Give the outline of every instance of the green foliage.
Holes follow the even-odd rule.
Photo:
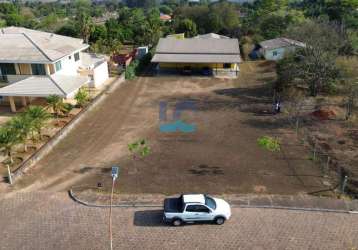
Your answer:
[[[30,127],[31,129],[33,140],[34,138],[34,132],[36,132],[41,138],[41,132],[42,128],[46,125],[46,123],[51,117],[51,116],[46,110],[46,109],[40,106],[29,106],[27,110],[25,111],[24,115],[27,116],[31,123]]]
[[[197,35],[197,27],[195,23],[191,20],[187,18],[180,20],[174,20],[175,26],[175,32],[178,33],[185,33],[185,37],[188,38],[192,37],[196,35]]]
[[[257,141],[258,145],[263,148],[272,152],[276,152],[280,151],[280,144],[278,140],[272,137],[268,136],[261,136]]]
[[[128,144],[128,149],[134,158],[136,158],[136,156],[144,157],[149,155],[150,153],[150,148],[147,144],[147,142],[145,139],[141,139],[132,143]]]
[[[50,96],[46,98],[46,100],[48,104],[52,109],[56,116],[57,118],[62,111],[63,111],[64,107],[64,105],[63,98],[59,96],[55,95],[50,95]]]
[[[135,61],[132,61],[130,65],[127,68],[126,66],[125,77],[127,80],[131,80],[135,78],[136,76],[136,68],[138,67],[139,63],[139,61],[137,60],[133,60]]]
[[[298,49],[286,59],[278,63],[277,70],[279,85],[283,88],[290,85],[306,85],[310,90],[310,95],[315,96],[321,92],[325,92],[329,93],[335,90],[336,83],[339,79],[339,71],[336,64],[336,58],[342,53],[350,53],[347,49],[347,40],[346,36],[338,27],[331,23],[320,21],[310,21],[299,25],[294,26],[287,31],[287,36],[305,43],[306,45],[304,48]]]
[[[57,28],[56,33],[61,35],[73,37],[77,37],[79,32],[75,24],[71,22],[69,22],[67,23],[58,29]]]
[[[165,5],[161,5],[159,8],[159,9],[161,13],[169,15],[172,14],[173,11],[172,8],[168,7],[170,6]]]
[[[4,127],[0,127],[0,147],[5,149],[6,154],[9,158],[10,159],[10,163],[13,163],[12,152],[13,147],[19,142],[19,138],[17,132],[13,129],[11,127],[5,126]]]
[[[88,93],[84,88],[80,88],[78,92],[76,93],[75,98],[75,99],[77,103],[80,107],[84,107],[89,102],[90,98]]]

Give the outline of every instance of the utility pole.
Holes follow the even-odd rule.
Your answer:
[[[113,250],[113,244],[112,227],[112,212],[113,198],[114,188],[115,180],[117,179],[119,172],[119,167],[115,166],[113,166],[112,169],[112,174],[111,172],[112,180],[112,184],[110,200],[110,204],[109,221],[109,226],[110,244],[110,250]]]
[[[12,176],[11,172],[10,167],[11,166],[7,165],[8,175],[8,179],[11,186],[13,184],[12,180]]]

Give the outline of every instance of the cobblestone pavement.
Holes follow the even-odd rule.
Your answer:
[[[161,210],[138,208],[113,208],[114,249],[348,249],[358,249],[358,215],[312,212],[243,208],[233,208],[233,218],[222,226],[204,224],[196,225],[189,225],[178,228],[168,226],[161,224]],[[85,207],[70,200],[66,194],[32,193],[19,193],[0,199],[0,223],[1,227],[0,236],[0,249],[40,249],[108,249],[108,209],[94,208]]]

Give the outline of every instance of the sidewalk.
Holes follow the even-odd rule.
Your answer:
[[[252,208],[262,208],[281,209],[300,210],[345,213],[358,213],[358,200],[349,200],[326,198],[304,195],[215,195],[213,196],[222,198],[228,201],[233,207]],[[168,196],[158,194],[156,195],[145,194],[141,195],[114,194],[113,201],[113,207],[162,207],[163,199]],[[94,190],[70,190],[69,193],[72,199],[83,205],[93,207],[108,207],[110,203],[110,195],[111,194]]]

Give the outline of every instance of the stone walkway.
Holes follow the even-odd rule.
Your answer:
[[[234,207],[231,219],[221,226],[206,224],[187,225],[179,228],[168,226],[162,223],[162,210],[150,208],[113,208],[113,240],[114,249],[169,249],[173,250],[180,249],[286,249],[358,249],[358,216],[351,214],[280,210],[270,209],[242,208]],[[0,240],[0,249],[8,250],[17,249],[31,250],[54,249],[76,250],[83,249],[109,249],[108,222],[109,209],[87,207],[74,202],[65,193],[19,193],[0,200]]]

